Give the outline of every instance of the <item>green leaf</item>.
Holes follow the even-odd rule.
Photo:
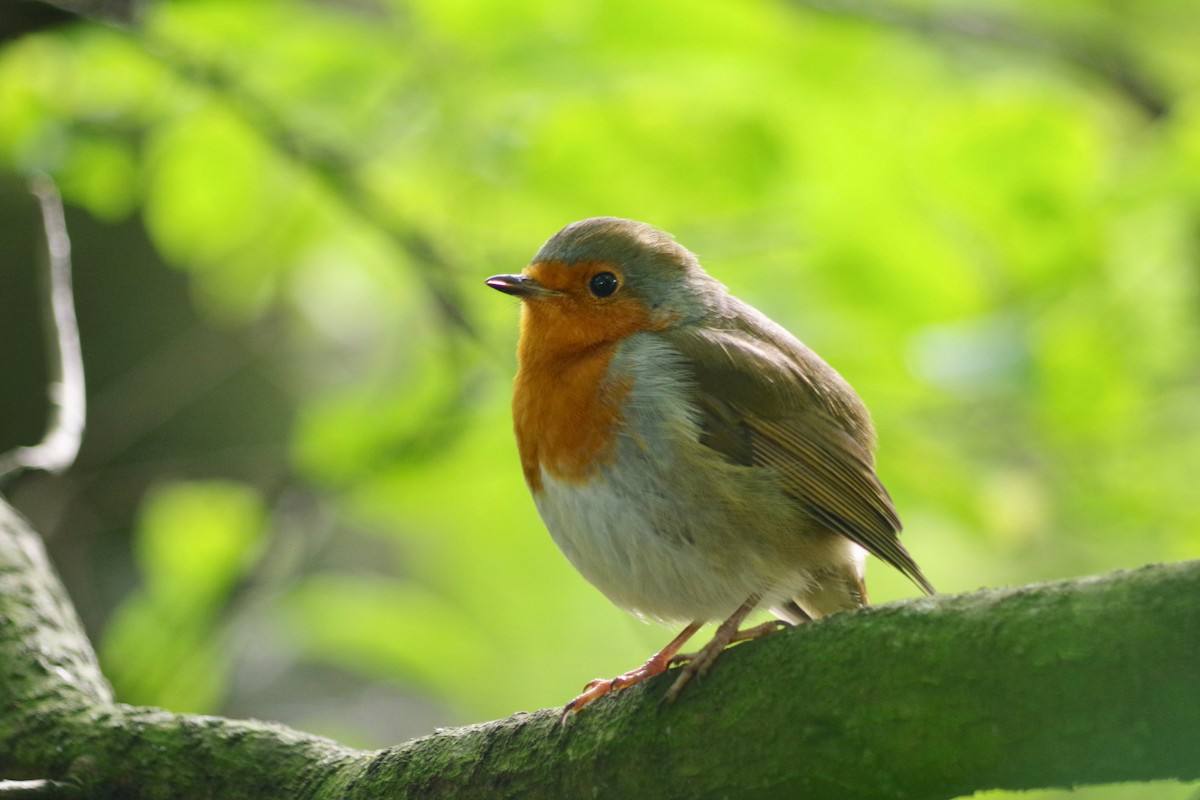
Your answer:
[[[213,481],[171,484],[154,490],[143,504],[137,539],[137,552],[146,583],[146,593],[156,601],[199,609],[213,607],[225,599],[231,589],[256,562],[265,544],[266,513],[258,494],[250,488],[229,482]]]
[[[213,712],[224,693],[229,661],[225,632],[226,607],[235,586],[257,562],[264,545],[266,515],[260,499],[254,490],[231,482],[174,483],[154,490],[144,502],[135,544],[145,586],[126,599],[113,615],[101,643],[101,658],[119,697],[126,702],[160,705],[175,711]]]

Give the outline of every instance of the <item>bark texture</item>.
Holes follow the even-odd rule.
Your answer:
[[[8,505],[0,503],[0,777],[65,781],[87,797],[160,798],[356,798],[773,797],[838,798],[951,798],[988,788],[1021,789],[1157,779],[1200,780],[1200,562],[1152,566],[1090,579],[925,599],[843,614],[736,648],[721,658],[709,677],[668,710],[657,706],[673,676],[657,679],[595,704],[560,729],[555,709],[443,732],[382,751],[361,751],[273,724],[178,714],[117,704],[36,535]]]

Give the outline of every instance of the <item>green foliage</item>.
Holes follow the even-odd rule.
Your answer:
[[[101,653],[104,669],[121,698],[133,703],[156,703],[186,711],[205,711],[221,700],[228,668],[223,613],[262,553],[267,515],[257,494],[246,487],[218,482],[168,485],[153,492],[145,499],[135,545],[145,584],[119,607],[106,632]]]
[[[489,273],[519,269],[547,236],[569,221],[598,213],[642,218],[672,231],[735,291],[805,339],[854,383],[877,417],[881,470],[907,525],[906,542],[943,592],[1095,572],[1200,554],[1200,511],[1191,500],[1200,463],[1200,330],[1196,259],[1200,191],[1199,14],[1172,3],[917,3],[929,26],[904,26],[906,3],[889,23],[815,12],[804,3],[579,3],[418,0],[407,4],[197,1],[152,3],[134,31],[89,24],[20,39],[0,51],[0,170],[52,172],[70,202],[107,221],[138,215],[161,256],[188,275],[198,305],[217,323],[284,330],[298,421],[291,447],[295,486],[317,493],[345,547],[384,548],[366,570],[301,559],[264,608],[240,611],[228,598],[257,555],[264,527],[296,537],[243,489],[184,485],[147,498],[139,535],[143,582],[105,632],[105,662],[125,698],[182,709],[217,709],[230,659],[222,615],[257,614],[279,628],[284,653],[428,691],[457,723],[565,701],[587,679],[633,667],[670,634],[626,618],[572,572],[542,530],[521,481],[506,415],[517,309],[480,284]],[[1170,103],[1160,118],[1097,66],[1117,52]],[[902,579],[873,564],[870,585],[877,601],[913,594]]]

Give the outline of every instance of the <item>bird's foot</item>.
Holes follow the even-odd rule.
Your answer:
[[[758,638],[792,626],[791,624],[783,620],[774,619],[749,628],[737,630],[735,634],[724,646],[718,653],[730,645]],[[707,644],[702,650],[691,653],[683,653],[673,656],[669,666],[674,667],[686,664],[703,656],[708,648]],[[715,659],[715,655],[708,659],[710,665]]]
[[[679,676],[668,690],[662,701],[663,707],[673,704],[694,677],[703,677],[724,650],[732,644],[762,637],[789,625],[785,622],[773,620],[745,629],[739,629],[742,620],[753,610],[753,605],[748,602],[749,607],[744,606],[718,627],[712,639],[700,650],[695,653],[675,656],[670,660],[670,665],[683,664]]]
[[[578,711],[595,700],[611,692],[622,689],[664,672],[670,664],[670,658],[659,658],[657,654],[642,666],[610,679],[594,679],[586,685],[583,692],[566,704],[560,717],[560,723],[564,723],[572,711]]]
[[[560,724],[564,724],[570,713],[581,709],[595,700],[613,691],[623,689],[666,671],[678,651],[701,626],[701,622],[694,622],[688,626],[667,645],[638,668],[610,679],[595,679],[587,684],[582,693],[566,704],[560,718]]]

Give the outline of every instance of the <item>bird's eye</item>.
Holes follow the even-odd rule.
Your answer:
[[[590,291],[596,298],[605,298],[610,296],[616,292],[619,287],[619,281],[616,275],[610,272],[599,272],[590,278],[589,287]]]

